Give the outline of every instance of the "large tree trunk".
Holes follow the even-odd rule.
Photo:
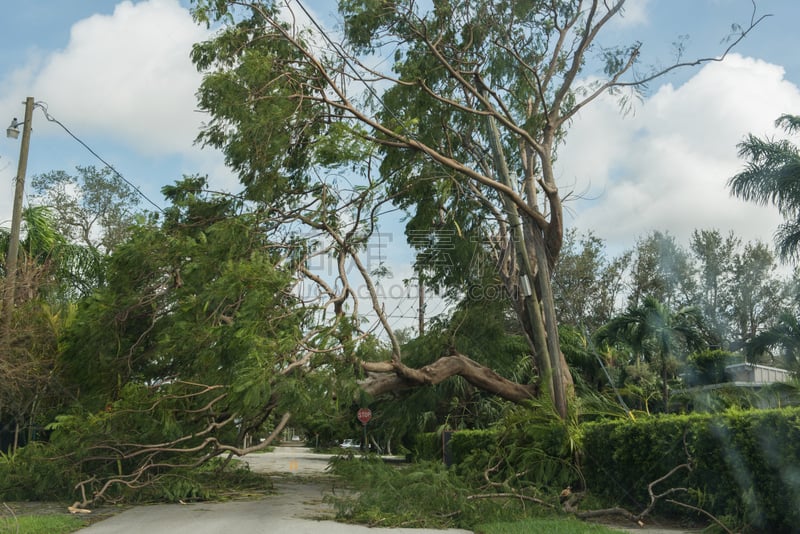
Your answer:
[[[509,232],[507,247],[515,252],[508,255],[510,262],[503,277],[510,295],[517,300],[515,310],[532,347],[534,361],[540,374],[540,380],[550,396],[556,411],[563,418],[567,417],[568,399],[572,390],[572,378],[560,347],[550,274],[559,252],[562,233],[560,211],[560,201],[556,187],[544,191],[551,206],[550,224],[545,225],[526,215],[520,216],[518,206],[506,196],[501,197],[508,220]],[[516,187],[507,163],[501,138],[494,117],[487,116],[487,133],[493,155],[495,172],[498,180],[512,190]],[[535,166],[530,159],[526,171],[525,188],[531,210],[538,211],[536,204],[536,189],[533,178]],[[553,243],[548,249],[548,242]]]

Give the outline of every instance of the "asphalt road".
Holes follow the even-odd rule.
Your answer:
[[[258,500],[217,503],[201,503],[142,506],[132,508],[79,531],[83,534],[232,534],[241,532],[251,534],[267,533],[274,534],[360,534],[387,532],[398,534],[428,534],[446,532],[453,534],[470,534],[466,530],[398,529],[370,528],[331,521],[332,511],[323,501],[325,493],[335,490],[333,483],[320,476],[325,473],[329,457],[313,453],[303,447],[277,447],[274,452],[252,455],[245,458],[253,471],[278,474],[275,483],[276,494]]]

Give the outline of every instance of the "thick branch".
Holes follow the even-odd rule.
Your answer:
[[[369,375],[360,385],[365,392],[373,396],[402,391],[418,387],[438,384],[453,376],[460,376],[474,386],[513,402],[520,402],[535,397],[538,392],[536,386],[519,384],[501,376],[489,368],[482,365],[462,354],[455,352],[450,355],[442,357],[421,369],[414,369],[397,362],[362,362],[362,367]]]

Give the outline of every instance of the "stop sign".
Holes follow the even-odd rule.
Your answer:
[[[369,422],[372,416],[371,410],[367,408],[362,408],[358,410],[357,417],[360,422],[365,425]]]

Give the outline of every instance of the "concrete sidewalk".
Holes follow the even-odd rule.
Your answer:
[[[259,534],[364,534],[382,532],[417,534],[445,532],[468,534],[465,530],[395,529],[371,528],[362,526],[339,523],[328,520],[316,520],[308,517],[315,512],[315,507],[295,500],[292,494],[281,494],[264,500],[220,503],[205,503],[182,505],[161,505],[136,507],[79,531],[85,534],[230,534],[240,533]]]
[[[156,505],[135,507],[79,531],[83,534],[232,534],[242,532],[253,534],[361,534],[387,532],[398,534],[427,534],[447,532],[454,534],[470,534],[464,530],[400,529],[373,528],[334,522],[332,509],[322,501],[325,494],[333,487],[323,481],[308,481],[307,477],[325,474],[330,457],[313,453],[308,449],[299,447],[277,447],[274,452],[252,455],[244,458],[254,472],[281,474],[275,485],[276,494],[259,500],[216,503],[203,503]]]

